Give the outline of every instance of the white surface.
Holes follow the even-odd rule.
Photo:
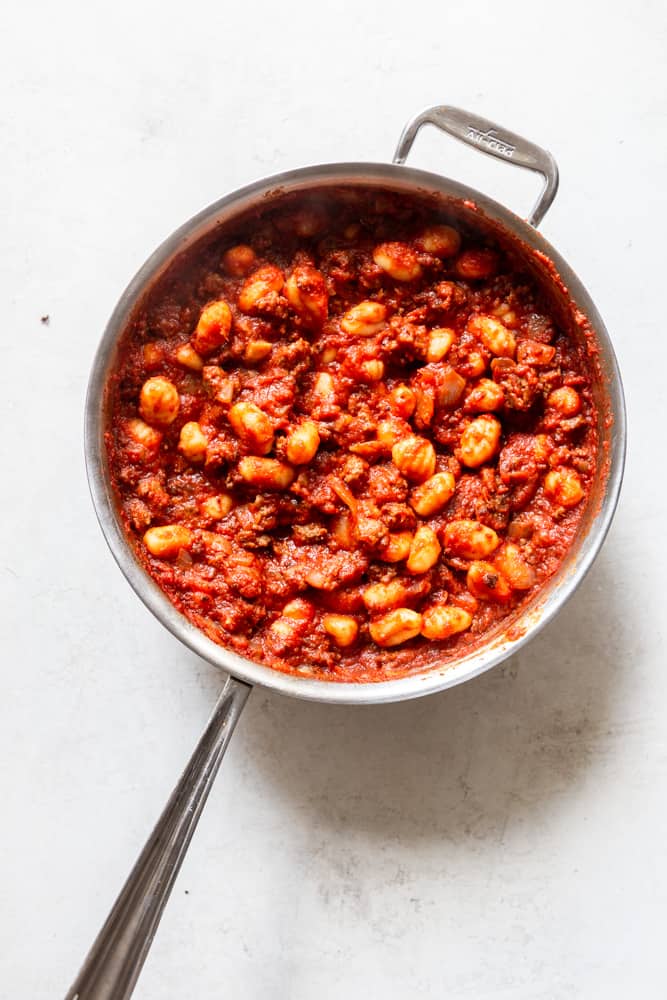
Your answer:
[[[575,601],[518,659],[477,681],[426,700],[370,710],[326,708],[254,692],[205,813],[137,989],[139,998],[363,998],[452,997],[568,1000],[664,997],[664,927],[667,903],[667,778],[664,535],[666,87],[667,10],[658,1],[633,4],[496,2],[356,5],[188,3],[172,18],[167,3],[99,5],[64,2],[11,5],[3,22],[2,209],[2,556],[3,692],[0,707],[2,829],[0,996],[34,1000],[63,995],[184,763],[222,683],[215,671],[183,650],[138,604],[107,553],[86,492],[81,442],[83,392],[96,340],[122,288],[146,256],[176,225],[222,193],[264,174],[315,161],[389,158],[404,121],[423,105],[446,102],[473,109],[551,148],[561,166],[562,191],[542,228],[586,282],[612,333],[625,379],[630,418],[630,450],[622,505],[603,553]],[[459,177],[527,211],[537,183],[433,133],[418,140],[413,162]]]

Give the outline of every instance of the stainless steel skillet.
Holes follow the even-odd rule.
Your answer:
[[[611,341],[600,316],[584,286],[557,251],[535,230],[557,194],[558,174],[554,158],[539,147],[489,121],[457,109],[442,106],[428,109],[412,119],[402,134],[392,164],[346,163],[308,167],[265,178],[222,198],[183,225],[159,247],[133,279],[116,306],[98,348],[89,382],[85,418],[85,453],[91,495],[104,536],[123,573],[141,600],[178,639],[228,675],[214,712],[178,784],[67,996],[72,1000],[119,1000],[131,994],[156,930],[163,909],[227,745],[252,685],[258,684],[290,696],[325,702],[371,704],[420,697],[466,681],[504,660],[531,639],[557,613],[579,585],[601,547],[613,517],[622,481],[626,436],[623,391]],[[324,681],[276,672],[216,645],[181,615],[140,565],[126,539],[112,491],[103,438],[108,418],[107,383],[116,361],[119,340],[136,306],[177,256],[218,227],[251,208],[273,192],[310,192],[333,184],[437,194],[463,221],[493,227],[525,262],[541,285],[548,287],[574,337],[584,337],[599,366],[594,390],[599,422],[600,458],[594,488],[577,538],[561,568],[532,603],[523,608],[508,639],[507,630],[453,664],[436,665],[424,673],[376,683],[356,684]],[[418,129],[429,123],[485,153],[542,175],[543,189],[527,221],[477,191],[442,176],[404,166]]]

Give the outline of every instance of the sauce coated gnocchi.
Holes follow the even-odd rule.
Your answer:
[[[163,280],[126,334],[113,384],[109,457],[125,525],[147,570],[181,611],[214,641],[277,669],[336,680],[378,681],[425,669],[473,650],[557,570],[575,534],[596,472],[597,440],[591,373],[585,351],[560,327],[539,291],[496,244],[429,204],[404,195],[348,188],[301,200],[287,195],[224,230],[202,250],[191,250]]]

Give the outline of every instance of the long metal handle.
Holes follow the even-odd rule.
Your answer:
[[[208,724],[186,768],[89,953],[73,985],[65,1000],[124,1000],[131,995],[158,926],[162,913],[229,741],[251,688],[230,676],[224,687]]]
[[[446,106],[436,106],[422,111],[407,124],[401,136],[393,159],[393,163],[404,164],[420,128],[427,124],[434,125],[457,139],[487,154],[540,174],[543,179],[543,189],[528,219],[529,223],[536,227],[542,220],[553,201],[557,192],[559,178],[557,165],[551,153],[518,135],[482,117],[460,109]]]

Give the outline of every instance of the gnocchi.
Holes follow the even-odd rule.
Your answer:
[[[498,453],[502,428],[498,419],[490,415],[482,415],[471,421],[462,433],[458,451],[458,455],[463,464],[471,468],[476,468],[491,460]]]
[[[142,386],[139,399],[139,411],[143,419],[149,424],[161,427],[167,427],[176,420],[180,407],[180,399],[178,391],[173,383],[168,378],[157,376],[148,379]]]
[[[444,604],[435,604],[423,612],[421,634],[430,640],[442,641],[450,638],[458,633],[468,630],[472,623],[472,616],[468,611],[456,606]]]
[[[358,623],[354,617],[348,615],[336,614],[325,614],[322,620],[322,624],[324,629],[331,637],[337,646],[342,648],[346,648],[353,644],[357,637],[359,629]]]
[[[544,491],[548,497],[564,508],[575,507],[584,499],[585,493],[579,477],[575,470],[567,467],[561,467],[549,471],[544,478]]]
[[[311,420],[305,420],[298,425],[287,435],[286,446],[286,453],[289,462],[295,465],[308,464],[314,457],[319,447],[320,437],[317,423]]]
[[[407,244],[399,242],[391,242],[378,245],[373,252],[373,261],[391,278],[400,282],[411,282],[417,280],[422,275],[422,269],[415,251]]]
[[[228,416],[230,424],[239,437],[254,454],[265,455],[271,451],[274,441],[274,432],[271,420],[256,404],[246,401],[239,401],[230,407]]]
[[[435,470],[436,457],[434,448],[431,442],[424,438],[416,435],[409,435],[397,441],[392,448],[392,459],[397,468],[411,481],[423,482],[432,476]]]
[[[409,572],[415,574],[421,574],[426,572],[436,564],[440,555],[441,547],[435,532],[429,525],[420,525],[417,529],[412,540],[406,566]]]
[[[327,317],[328,309],[328,291],[322,274],[312,266],[304,264],[296,266],[285,284],[285,294],[288,301],[294,310],[305,323],[315,326],[321,326]]]
[[[189,421],[181,428],[179,440],[178,449],[186,458],[195,463],[203,462],[206,454],[206,450],[209,443],[207,433],[206,435],[197,421]]]
[[[435,474],[421,484],[413,489],[410,496],[410,503],[414,510],[422,517],[428,517],[440,511],[450,500],[454,494],[456,486],[456,482],[452,472],[445,471]]]
[[[245,313],[250,313],[261,311],[262,307],[269,299],[282,291],[285,281],[283,272],[277,267],[272,265],[266,265],[258,269],[248,276],[242,287],[238,297],[239,308]]]
[[[444,528],[444,542],[446,551],[451,554],[466,559],[483,559],[495,551],[500,543],[499,537],[495,530],[475,520],[467,519],[451,520]]]
[[[253,269],[256,263],[256,256],[254,250],[249,246],[245,244],[239,244],[229,248],[223,255],[222,260],[222,266],[226,273],[235,278],[244,277]]]
[[[277,491],[286,490],[294,480],[295,473],[290,465],[275,459],[250,456],[246,456],[239,461],[238,470],[243,480],[252,486],[270,491]]]
[[[509,601],[511,597],[511,587],[502,573],[493,565],[484,561],[474,561],[469,567],[466,580],[469,591],[478,600],[502,603]]]
[[[448,258],[456,255],[461,247],[461,237],[458,231],[449,225],[440,224],[427,227],[417,238],[416,243],[418,248],[428,253],[441,258]]]
[[[382,647],[390,647],[401,644],[417,637],[420,633],[422,625],[422,617],[420,613],[408,608],[398,608],[369,623],[369,630],[372,638],[376,644]]]
[[[477,336],[484,346],[495,356],[513,358],[516,353],[517,346],[514,334],[499,319],[489,316],[475,316],[468,322],[468,329]]]
[[[177,556],[182,549],[186,549],[192,544],[192,533],[189,528],[178,524],[152,527],[148,529],[143,536],[145,546],[152,555],[158,558],[171,558]]]
[[[387,309],[381,302],[366,300],[349,309],[341,319],[341,329],[350,336],[365,337],[372,337],[386,327]]]
[[[191,339],[192,347],[197,354],[202,355],[211,354],[228,340],[232,325],[232,315],[231,310],[227,302],[222,299],[210,303],[202,310],[196,327]]]

